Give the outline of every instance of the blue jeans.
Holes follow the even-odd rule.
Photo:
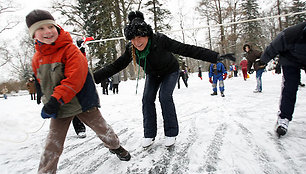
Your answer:
[[[223,75],[218,75],[220,76],[213,75],[213,85],[212,83],[213,91],[216,92],[217,92],[217,83],[219,80],[219,88],[220,92],[223,92],[224,90],[224,86]]]
[[[286,118],[290,121],[292,120],[292,116],[293,114],[296,101],[296,95],[298,90],[298,86],[300,81],[300,69],[295,67],[286,66],[282,66],[283,72],[283,82],[281,94],[280,107],[279,115],[282,119]]]
[[[155,103],[157,92],[159,89],[159,99],[161,106],[164,123],[164,132],[165,136],[173,137],[178,135],[178,124],[175,106],[173,100],[173,92],[176,85],[178,79],[179,73],[178,71],[167,75],[163,77],[158,77],[147,74],[145,84],[142,101],[143,116],[144,136],[146,138],[152,138],[156,137],[157,133],[157,119]]]
[[[262,77],[261,79],[262,75],[263,71],[264,73],[264,69],[258,69],[256,72],[257,87],[256,89],[258,89],[256,90],[261,92],[262,90]]]

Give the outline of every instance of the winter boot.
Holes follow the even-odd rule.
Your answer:
[[[148,147],[154,143],[155,138],[143,138],[142,146],[143,148],[147,148]]]
[[[260,93],[263,92],[256,89],[252,92],[255,93]]]
[[[117,149],[109,149],[110,152],[117,155],[118,158],[122,161],[129,161],[131,157],[130,153],[121,146]]]
[[[170,137],[166,136],[165,139],[165,145],[166,147],[170,147],[175,144],[176,138],[177,137]]]
[[[212,96],[217,95],[217,92],[215,91],[211,94]]]
[[[285,135],[288,129],[289,121],[287,118],[281,119],[283,118],[278,117],[276,128],[276,133],[280,136],[281,136]]]
[[[80,132],[77,134],[78,138],[85,138],[86,137],[86,133],[84,132]]]
[[[223,97],[225,97],[224,92],[222,90],[221,95]]]

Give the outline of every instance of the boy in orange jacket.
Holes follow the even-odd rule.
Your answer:
[[[51,118],[50,129],[46,141],[46,145],[43,153],[41,157],[38,173],[56,173],[58,160],[63,150],[65,138],[72,119],[76,116],[93,130],[103,142],[106,147],[110,149],[111,152],[116,154],[120,160],[129,161],[131,156],[121,145],[118,138],[111,127],[107,123],[102,116],[98,108],[100,106],[99,99],[92,76],[88,69],[87,60],[78,48],[74,45],[70,34],[57,25],[53,17],[48,11],[42,10],[34,10],[26,16],[26,21],[31,37],[35,39],[35,46],[36,52],[33,57],[32,62],[32,67],[43,94],[41,98],[44,104],[41,113],[42,119]]]

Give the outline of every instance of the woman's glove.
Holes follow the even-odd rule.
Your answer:
[[[221,61],[225,59],[228,59],[232,61],[236,61],[236,58],[234,57],[234,53],[228,53],[230,54],[219,55],[217,59],[217,61]]]

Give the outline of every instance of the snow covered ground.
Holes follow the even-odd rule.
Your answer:
[[[58,174],[65,174],[69,173],[76,174],[121,174],[125,173],[134,174],[148,173],[153,174],[169,173],[182,174],[199,174],[208,173],[227,174],[231,173],[258,174],[306,173],[306,101],[303,97],[306,93],[306,88],[299,88],[293,121],[290,122],[288,134],[280,139],[275,136],[274,129],[278,108],[281,86],[281,75],[274,75],[270,72],[265,72],[263,76],[263,93],[257,94],[252,92],[255,88],[256,82],[254,73],[247,81],[243,81],[242,76],[225,80],[225,97],[217,96],[211,96],[212,89],[207,77],[207,73],[203,73],[204,80],[200,80],[196,73],[190,75],[189,88],[185,88],[181,81],[181,89],[175,89],[174,96],[180,129],[175,146],[169,149],[164,146],[163,122],[159,102],[156,102],[158,113],[158,135],[153,145],[147,149],[141,148],[141,140],[143,136],[141,102],[144,80],[139,81],[138,95],[135,95],[136,81],[121,82],[119,86],[119,94],[114,96],[111,92],[108,96],[101,94],[101,87],[97,86],[100,96],[102,106],[101,110],[102,114],[118,135],[123,146],[130,151],[132,158],[127,162],[120,161],[116,156],[110,153],[96,136],[94,132],[87,127],[87,138],[78,139],[71,125],[65,144],[65,148],[58,164]],[[6,100],[0,97],[0,169],[2,174],[36,173],[41,153],[44,146],[44,141],[48,131],[49,120],[43,120],[40,116],[41,105],[37,105],[35,101],[31,101],[29,94],[20,96],[11,96]],[[302,81],[306,83],[306,76],[302,72]]]

